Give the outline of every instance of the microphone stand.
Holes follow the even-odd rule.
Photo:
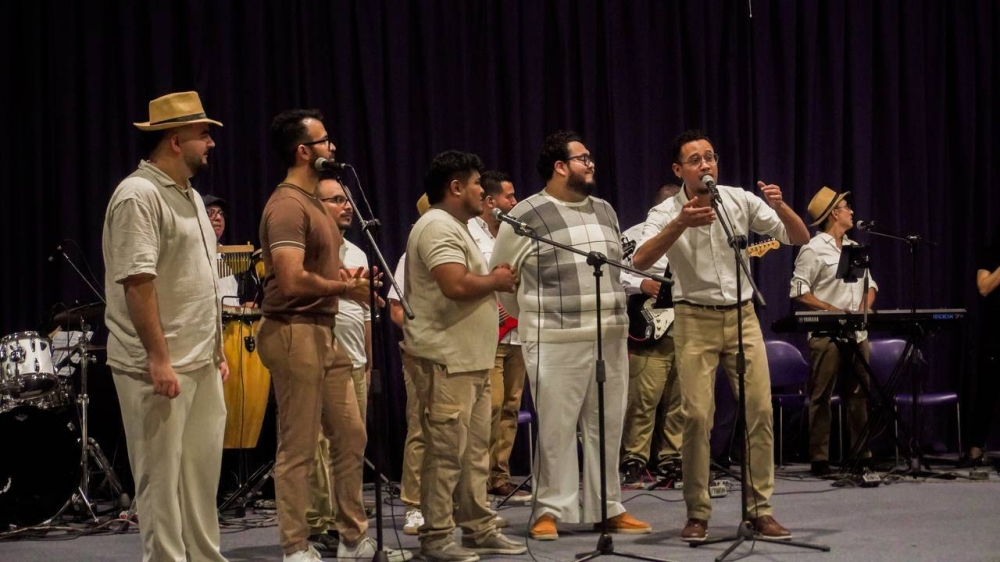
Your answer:
[[[939,474],[930,470],[930,467],[920,450],[919,436],[921,432],[917,431],[921,422],[919,414],[920,406],[920,383],[917,368],[913,363],[921,348],[929,335],[919,323],[913,322],[908,345],[901,358],[901,365],[904,359],[908,359],[905,363],[911,370],[913,401],[911,408],[911,424],[909,450],[909,466],[906,472],[912,476],[920,477],[939,476]],[[936,243],[925,239],[917,234],[901,235],[879,229],[872,225],[868,225],[864,230],[870,234],[881,237],[904,242],[908,245],[911,257],[911,312],[916,318],[918,248],[922,245],[937,247]],[[921,470],[921,463],[926,470]]]
[[[742,253],[748,238],[744,235],[735,235],[728,213],[722,204],[720,193],[713,183],[709,184],[712,206],[726,234],[729,246],[733,249],[736,264],[737,324],[737,343],[736,368],[738,383],[738,403],[737,426],[742,425],[744,437],[744,448],[740,463],[741,505],[741,514],[742,518],[735,535],[710,539],[698,542],[689,542],[690,547],[694,548],[705,545],[733,541],[732,545],[714,560],[718,562],[723,560],[746,540],[757,540],[829,552],[831,547],[824,545],[817,545],[801,542],[763,537],[755,537],[748,506],[748,494],[753,493],[749,481],[749,454],[751,448],[746,420],[746,400],[745,385],[746,369],[743,330],[743,306],[739,304],[742,294],[742,283],[744,274],[752,290],[755,299],[762,308],[767,304],[751,276],[748,264]]]
[[[576,555],[577,562],[583,562],[604,555],[654,562],[671,562],[668,560],[615,551],[612,537],[607,528],[607,487],[605,417],[605,405],[604,384],[606,380],[602,334],[601,305],[600,297],[601,293],[600,282],[603,273],[601,269],[604,264],[631,272],[639,276],[652,279],[666,285],[672,285],[672,281],[661,276],[644,272],[618,262],[612,261],[599,252],[587,252],[538,235],[531,229],[506,215],[500,215],[502,220],[513,227],[516,234],[586,257],[588,265],[592,267],[596,284],[597,352],[595,367],[598,392],[600,485],[601,489],[601,533],[595,550]]]
[[[365,203],[370,220],[365,219],[350,190],[345,188],[344,192],[358,219],[362,231],[367,239],[369,270],[369,304],[371,313],[372,352],[373,353],[370,392],[372,396],[372,414],[375,433],[381,435],[384,405],[382,378],[380,367],[387,353],[385,349],[386,342],[382,335],[380,310],[377,305],[376,278],[371,272],[373,263],[377,260],[383,275],[387,277],[399,296],[406,315],[411,320],[415,317],[411,308],[403,295],[403,290],[399,287],[376,242],[380,223],[375,217],[366,197],[359,178],[353,166],[345,165],[344,168],[350,170],[354,178],[354,182]],[[376,562],[388,562],[388,555],[384,547],[382,502],[381,495],[382,462],[383,458],[381,449],[377,447],[374,456],[375,484],[374,482],[377,548],[372,560]],[[374,345],[377,337],[379,345]]]

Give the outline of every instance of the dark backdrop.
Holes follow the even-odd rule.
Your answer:
[[[823,185],[851,191],[858,218],[873,219],[898,232],[919,234],[937,243],[918,255],[915,301],[920,307],[969,307],[973,321],[938,336],[930,347],[932,387],[966,387],[976,358],[975,254],[998,229],[998,118],[993,105],[1000,92],[1000,4],[993,1],[706,1],[696,2],[569,0],[282,1],[242,0],[152,2],[16,1],[5,3],[0,36],[4,126],[0,147],[4,210],[0,223],[0,261],[3,265],[0,332],[38,329],[54,307],[95,300],[64,260],[46,260],[62,239],[73,239],[67,253],[78,264],[87,263],[103,281],[100,239],[104,207],[113,188],[141,159],[132,122],[146,120],[148,100],[171,91],[196,89],[209,115],[222,121],[208,171],[194,180],[198,189],[230,200],[226,243],[254,242],[264,201],[283,173],[266,144],[269,120],[280,110],[300,106],[320,108],[338,148],[338,159],[354,164],[383,227],[382,247],[393,264],[402,250],[426,166],[437,151],[454,148],[478,152],[489,166],[509,171],[522,197],[541,188],[532,166],[543,136],[560,127],[581,131],[596,159],[599,194],[617,207],[624,227],[642,220],[654,190],[669,174],[668,142],[685,127],[706,129],[721,156],[721,182],[749,187],[757,178],[782,185],[788,203],[804,214],[810,196]],[[910,260],[905,246],[859,235],[874,246],[874,274],[881,286],[878,307],[897,308],[911,303]],[[756,275],[770,306],[760,314],[765,325],[788,312],[787,286],[795,253],[784,247],[756,263]],[[392,376],[390,427],[403,427],[401,384]],[[386,438],[396,467],[402,434],[392,431]],[[952,444],[953,423],[934,434]]]

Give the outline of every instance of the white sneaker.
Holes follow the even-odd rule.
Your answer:
[[[405,523],[403,529],[404,534],[413,536],[418,535],[419,528],[425,523],[421,510],[415,508],[407,510],[405,517]]]
[[[309,549],[298,551],[292,554],[285,554],[283,557],[283,562],[321,562],[322,558],[315,548],[309,545]]]
[[[353,547],[348,547],[342,540],[338,546],[337,557],[340,562],[346,562],[356,560],[372,560],[377,549],[377,543],[375,539],[371,537],[366,537]],[[412,558],[412,553],[406,550],[386,549],[384,551],[389,562],[406,562]]]

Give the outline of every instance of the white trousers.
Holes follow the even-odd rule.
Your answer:
[[[523,342],[522,349],[538,419],[538,435],[533,472],[535,476],[535,517],[548,514],[565,523],[599,522],[601,513],[598,396],[595,366],[597,347],[596,341],[584,342],[554,343]],[[604,335],[603,343],[606,378],[604,386],[605,404],[605,458],[608,518],[626,512],[621,502],[621,490],[618,473],[619,453],[627,395],[628,363],[625,331]],[[582,515],[579,493],[579,472],[577,442],[577,429],[583,440],[583,484]]]
[[[149,373],[128,373],[112,370],[121,409],[130,463],[135,482],[137,509],[145,562],[226,562],[220,551],[220,536],[216,504],[226,419],[226,408],[218,366],[208,365],[193,372],[177,374],[181,393],[172,400],[154,393]]]

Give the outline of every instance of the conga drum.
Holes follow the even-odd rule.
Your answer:
[[[263,364],[256,349],[256,335],[261,319],[260,310],[251,308],[223,305],[223,349],[230,371],[230,377],[224,384],[224,394],[227,412],[224,442],[224,448],[246,449],[256,447],[263,423],[269,394],[270,374]]]

